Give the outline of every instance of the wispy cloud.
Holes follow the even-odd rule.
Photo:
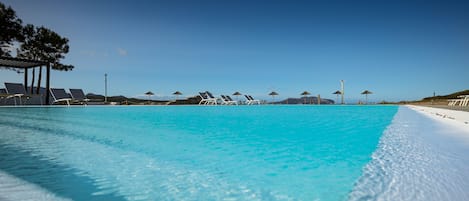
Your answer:
[[[126,50],[122,48],[117,48],[117,53],[121,56],[127,56],[127,54],[128,54]]]

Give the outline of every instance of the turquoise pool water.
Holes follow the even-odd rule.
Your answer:
[[[206,106],[120,107],[89,107],[52,108],[0,108],[0,171],[37,185],[59,197],[77,200],[324,200],[328,201],[347,200],[349,194],[377,146],[380,137],[397,112],[398,106]]]

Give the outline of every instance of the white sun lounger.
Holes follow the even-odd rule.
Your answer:
[[[18,99],[20,105],[23,104],[22,97],[25,97],[27,93],[23,84],[17,83],[4,83],[6,92],[9,95],[5,98],[8,99],[13,98],[15,106],[17,105],[17,103],[16,99]]]
[[[249,95],[245,95],[246,99],[247,99],[246,104],[249,105],[255,104],[259,104],[261,103],[260,100],[255,99],[251,96]]]
[[[213,97],[210,97],[209,92],[199,92],[199,96],[201,97],[201,102],[200,100],[199,105],[203,104],[206,105],[216,105],[217,103],[217,99],[212,96]]]
[[[463,106],[464,107],[469,105],[469,95],[460,95],[462,96],[458,96],[461,98],[460,105],[461,106]]]
[[[66,92],[63,88],[51,88],[50,90],[53,100],[54,98],[53,104],[54,104],[62,102],[66,102],[69,107],[70,105],[70,101],[72,101],[72,98]]]
[[[468,106],[469,102],[469,95],[461,95],[457,97],[459,98],[457,99],[450,99],[449,98],[448,103],[449,101],[448,106]]]
[[[456,104],[457,104],[462,100],[460,99],[448,99],[448,106],[456,106]]]
[[[73,101],[76,101],[85,105],[87,105],[87,103],[91,100],[87,98],[86,97],[82,89],[69,89],[71,95],[71,99],[72,97]]]
[[[237,102],[231,99],[229,96],[221,95],[221,100],[223,105],[237,105]]]

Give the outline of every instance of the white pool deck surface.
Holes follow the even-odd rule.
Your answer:
[[[392,122],[385,131],[381,138],[377,148],[372,155],[372,160],[364,167],[362,176],[357,181],[349,196],[348,200],[409,200],[436,201],[446,200],[457,201],[469,200],[469,112],[458,111],[418,106],[401,106],[395,116]],[[21,200],[70,200],[59,196],[35,184],[20,179],[0,170],[0,201]]]
[[[402,200],[441,201],[445,200],[458,201],[469,200],[469,124],[465,123],[469,120],[469,112],[457,111],[417,106],[402,106],[395,116],[392,123],[385,131],[380,140],[377,150],[373,153],[371,162],[364,168],[362,176],[355,185],[354,189],[349,196],[349,200]]]

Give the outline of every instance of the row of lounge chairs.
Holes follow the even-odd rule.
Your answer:
[[[234,100],[228,95],[220,95],[221,98],[217,98],[213,96],[213,94],[207,91],[203,92],[199,92],[199,96],[201,100],[198,105],[219,105],[217,104],[226,105],[237,105],[244,102],[239,102]],[[261,101],[253,98],[252,96],[248,95],[244,95],[246,99],[245,104],[250,105],[257,104],[261,104]]]
[[[4,104],[9,100],[13,100],[14,105],[23,105],[29,102],[32,104],[39,104],[43,105],[45,103],[46,89],[44,88],[40,88],[39,93],[40,94],[28,93],[23,84],[19,83],[5,83],[5,88],[0,90],[0,96]],[[50,88],[50,98],[51,104],[55,104],[66,103],[68,106],[72,103],[77,103],[86,105],[89,100],[86,97],[82,89],[70,89],[70,93],[68,93],[62,88]]]
[[[468,106],[469,104],[469,95],[462,95],[457,97],[459,98],[457,99],[449,99],[448,102],[448,106]]]

